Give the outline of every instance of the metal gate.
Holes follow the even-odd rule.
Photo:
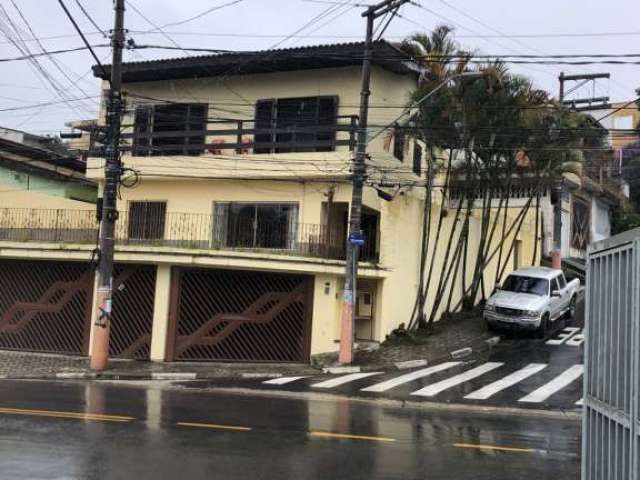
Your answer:
[[[14,260],[2,259],[0,263],[0,348],[5,349],[74,354],[87,354],[88,344],[93,286],[93,272],[88,263],[54,262]]]
[[[272,273],[192,269],[187,270],[175,269],[172,276],[174,280],[171,307],[171,322],[172,334],[168,345],[169,359],[271,362],[309,362],[311,313],[312,303],[312,277]]]
[[[589,250],[587,269],[587,299],[582,460],[582,480],[640,480],[640,228],[594,244]]]
[[[148,359],[150,355],[150,347],[153,316],[156,276],[156,267],[140,265],[122,265],[116,264],[114,272],[114,283],[113,306],[109,353],[110,357]]]

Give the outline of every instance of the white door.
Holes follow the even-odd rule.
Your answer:
[[[553,278],[551,281],[550,290],[550,305],[551,319],[554,320],[561,314],[563,308],[563,304],[562,291],[560,290],[557,278]],[[554,292],[560,293],[560,296],[554,296]]]

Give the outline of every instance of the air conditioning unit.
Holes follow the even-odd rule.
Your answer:
[[[359,292],[357,299],[357,316],[361,318],[371,318],[373,311],[373,295],[368,292]]]

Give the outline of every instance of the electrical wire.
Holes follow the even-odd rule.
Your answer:
[[[176,22],[168,23],[160,27],[163,29],[173,26],[183,25],[190,22],[201,18],[215,11],[237,4],[244,0],[234,0],[224,4],[215,6],[208,9],[192,17]],[[154,31],[149,31],[148,34]]]
[[[92,17],[84,7],[81,2],[80,0],[75,0],[76,5],[77,5],[83,14],[93,26],[104,38],[108,38],[108,34],[98,25],[97,24]]]
[[[108,76],[106,71],[100,60],[93,49],[71,13],[68,9],[63,0],[58,0],[59,5],[61,6],[69,20],[71,22],[78,34],[81,38],[93,57],[96,63],[102,71],[104,76],[108,79]]]

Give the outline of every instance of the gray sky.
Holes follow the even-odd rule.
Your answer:
[[[517,0],[418,0],[424,9],[408,4],[401,9],[402,18],[395,18],[384,37],[397,39],[419,31],[428,31],[441,22],[455,26],[457,39],[465,46],[486,54],[611,54],[640,53],[640,1],[636,0]],[[324,19],[303,30],[298,37],[288,39],[280,47],[361,40],[365,25],[360,15],[361,7],[340,7],[333,4],[300,0],[243,0],[183,25],[169,26],[164,30],[182,47],[203,47],[236,50],[269,48],[290,34],[330,7],[334,11]],[[28,38],[29,34],[13,4],[17,5],[47,50],[78,47],[82,44],[56,0],[0,0],[0,4]],[[634,99],[634,89],[640,86],[640,65],[592,65],[583,67],[548,65],[513,65],[511,70],[532,77],[537,86],[557,95],[559,72],[574,73],[610,71],[611,81],[601,81],[596,91],[597,96],[610,95],[613,101]],[[41,102],[60,101],[58,94],[28,62],[0,63],[0,110]],[[43,134],[60,132],[66,121],[96,116],[97,99],[70,104],[63,103],[35,109],[0,112],[0,125]],[[98,83],[88,71],[93,62],[89,52],[56,55],[59,69],[44,57],[39,61],[70,98],[99,95]],[[233,0],[130,0],[155,24],[164,25],[185,20],[217,5],[227,4]],[[113,13],[111,0],[79,0],[103,30],[111,29]],[[126,53],[127,61],[181,55],[181,52],[144,51]],[[153,28],[129,8],[126,13],[126,27],[133,32]],[[130,33],[138,44],[170,44],[169,40],[160,34]],[[79,9],[75,0],[64,0],[85,32],[96,32]],[[17,57],[21,53],[0,32],[0,58]],[[111,54],[107,48],[96,49],[98,56],[108,62]],[[90,34],[91,44],[108,43],[100,34]],[[557,36],[569,34],[591,34],[595,33],[617,33],[612,35]],[[28,44],[32,52],[38,51],[38,45],[31,40]],[[584,90],[575,94],[590,95],[592,91]],[[363,3],[367,0],[352,0],[348,3]]]

